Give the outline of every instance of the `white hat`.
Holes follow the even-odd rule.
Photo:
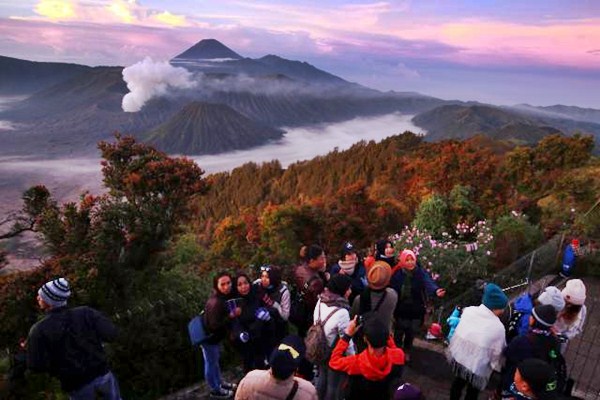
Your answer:
[[[46,283],[38,290],[38,294],[42,299],[45,303],[53,307],[58,307],[65,306],[69,297],[70,297],[71,293],[69,284],[67,280],[63,278],[59,278],[57,279]]]
[[[547,286],[537,299],[540,304],[545,305],[552,305],[558,313],[563,309],[565,305],[565,301],[561,292],[557,287],[553,286]]]
[[[582,280],[578,279],[572,279],[567,281],[566,285],[562,292],[562,294],[566,302],[576,305],[583,305],[585,301],[586,297],[586,288]]]

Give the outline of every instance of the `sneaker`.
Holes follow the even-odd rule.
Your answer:
[[[221,388],[221,390],[217,391],[211,391],[209,395],[210,400],[211,399],[228,399],[230,398],[234,395],[233,391]]]
[[[222,381],[221,385],[221,389],[224,390],[234,391],[237,389],[238,385],[234,383],[230,383],[228,382]]]

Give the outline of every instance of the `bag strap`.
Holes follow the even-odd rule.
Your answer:
[[[372,311],[377,312],[379,308],[383,302],[386,296],[388,290],[384,289],[383,294],[379,300],[375,307]]]
[[[337,307],[331,312],[329,314],[323,322],[319,322],[323,328],[325,326],[327,322],[333,315],[334,314],[341,309],[341,307]],[[320,314],[320,310],[319,308],[319,312]]]
[[[315,274],[305,282],[300,292],[301,297],[304,298],[305,294],[306,295],[312,281],[316,279],[321,279],[318,274]]]
[[[295,379],[294,378],[294,383],[292,389],[288,395],[285,400],[292,400],[295,396],[298,390],[299,385],[297,380]]]

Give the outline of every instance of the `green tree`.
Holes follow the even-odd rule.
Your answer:
[[[447,231],[448,227],[449,208],[447,202],[442,196],[436,194],[435,193],[421,202],[417,211],[413,223],[419,230],[423,230],[428,232],[435,237],[440,237],[443,232]]]

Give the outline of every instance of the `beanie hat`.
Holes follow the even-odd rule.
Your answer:
[[[356,253],[356,250],[354,246],[351,242],[345,242],[343,245],[341,255],[341,256],[342,261],[347,254]]]
[[[502,290],[498,285],[491,283],[487,283],[484,288],[484,292],[482,301],[485,306],[491,310],[500,309],[505,309],[508,303],[508,299]]]
[[[554,368],[551,365],[540,359],[530,358],[520,362],[517,368],[521,376],[529,386],[537,398],[544,398],[544,394],[555,391],[557,385]]]
[[[57,279],[46,283],[38,290],[38,294],[45,303],[52,307],[58,307],[65,306],[69,297],[70,297],[71,293],[69,284],[67,280],[63,278],[59,278]]]
[[[539,305],[534,307],[532,311],[532,315],[536,322],[538,324],[544,327],[544,328],[548,328],[552,326],[556,322],[557,316],[557,312],[552,305]]]
[[[364,334],[372,347],[377,348],[385,347],[389,338],[390,334],[389,330],[389,326],[385,324],[375,315],[371,315],[370,317],[366,318],[364,325]]]
[[[383,289],[388,286],[389,282],[391,278],[391,268],[387,262],[381,261],[376,261],[369,270],[367,276],[368,283],[370,287],[375,290],[379,290]]]
[[[400,385],[395,392],[393,399],[396,400],[419,400],[423,399],[423,395],[420,389],[416,386],[409,383],[405,383]]]
[[[279,380],[285,380],[294,374],[305,354],[305,346],[303,341],[299,336],[293,335],[287,335],[282,341],[273,351],[270,356],[269,362],[273,376]]]
[[[571,279],[566,282],[566,285],[562,292],[563,297],[566,302],[576,305],[583,305],[585,301],[586,297],[586,288],[582,280],[578,279]]]
[[[331,278],[327,284],[327,289],[331,292],[336,294],[342,297],[350,287],[352,282],[351,278],[345,275],[341,274],[336,274]]]
[[[403,249],[400,255],[400,263],[401,267],[414,266],[416,265],[416,255],[414,251],[407,249]]]
[[[561,292],[557,287],[553,286],[547,286],[544,290],[537,298],[538,302],[543,305],[552,305],[558,313],[563,309],[565,305],[565,301]]]

